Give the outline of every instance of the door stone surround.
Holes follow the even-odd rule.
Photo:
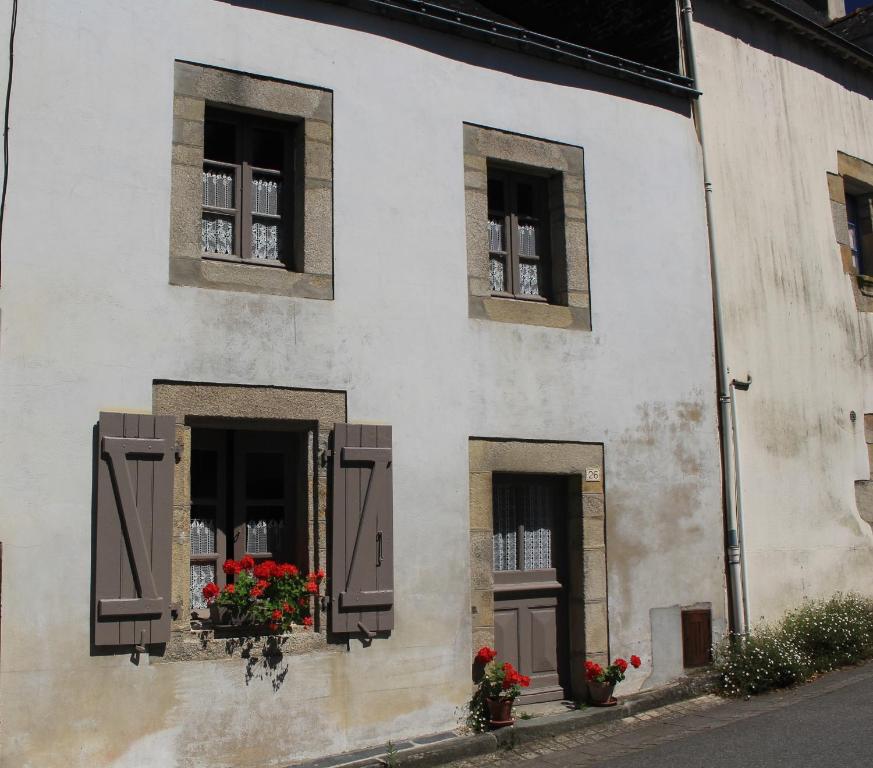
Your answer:
[[[591,659],[603,664],[608,662],[608,634],[603,446],[595,443],[555,442],[493,438],[469,438],[469,489],[471,578],[472,650],[494,643],[494,597],[492,544],[493,524],[493,473],[525,473],[567,476],[568,613],[570,682],[573,698],[585,698],[584,660]],[[586,480],[586,469],[598,469],[599,480]]]

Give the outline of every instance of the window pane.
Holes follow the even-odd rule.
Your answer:
[[[516,200],[517,204],[515,213],[521,217],[536,217],[534,189],[533,184],[525,182],[518,182],[516,186]]]
[[[505,271],[503,258],[493,257],[490,260],[490,270],[489,274],[490,284],[490,290],[493,292],[503,292],[506,290],[505,279]]]
[[[514,486],[499,486],[494,488],[493,529],[493,571],[510,571],[518,569],[517,556],[517,532],[518,520],[515,501]]]
[[[206,206],[230,209],[234,209],[234,177],[232,173],[204,170],[202,174],[202,204]]]
[[[246,524],[246,551],[253,554],[270,552],[274,555],[281,550],[284,531],[284,524],[283,520],[259,518],[249,520]]]
[[[492,252],[496,252],[500,253],[505,252],[504,221],[492,219],[488,221],[489,249]]]
[[[193,514],[202,514],[204,510],[196,510],[192,509],[192,516],[190,524],[190,536],[191,554],[198,555],[215,553],[216,549],[214,509],[210,518],[202,517],[194,517]]]
[[[529,225],[518,225],[518,231],[520,256],[526,258],[536,257],[538,255],[537,246],[537,226]]]
[[[259,214],[280,215],[279,201],[280,189],[280,184],[277,180],[266,177],[261,177],[255,176],[252,180],[252,213]]]
[[[191,564],[191,583],[190,587],[191,603],[192,610],[202,610],[208,607],[205,599],[202,594],[203,587],[207,584],[215,581],[215,564]]]
[[[230,123],[221,122],[216,120],[207,118],[204,127],[204,157],[209,160],[233,163],[238,161],[236,154],[236,126]]]
[[[531,483],[519,487],[519,500],[524,528],[524,570],[531,570],[552,568],[552,560],[551,541],[554,522],[554,487],[549,483]]]
[[[252,452],[245,455],[245,493],[247,499],[269,499],[276,500],[284,498],[284,455],[280,453],[264,453]]]
[[[270,260],[279,260],[280,256],[280,240],[278,224],[274,224],[255,222],[252,224],[251,253],[251,257],[255,259]]]
[[[502,212],[506,211],[505,202],[505,187],[503,181],[489,177],[487,184],[488,192],[488,208],[493,211]]]
[[[266,130],[258,128],[250,130],[251,142],[251,152],[250,163],[256,167],[277,170],[282,170],[283,164],[283,134],[278,131]]]
[[[525,295],[536,296],[541,295],[540,290],[539,268],[538,264],[521,262],[519,265],[520,276],[519,289],[520,294]]]
[[[228,255],[233,254],[234,226],[233,219],[214,214],[204,213],[202,218],[201,237],[202,250],[207,253],[212,253]]]
[[[191,480],[191,495],[194,500],[205,498],[214,498],[218,496],[218,452],[209,450],[192,449],[190,474]]]

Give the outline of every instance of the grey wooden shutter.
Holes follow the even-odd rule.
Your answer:
[[[175,422],[173,417],[101,412],[99,424],[95,533],[94,642],[96,646],[128,646],[164,643],[169,640],[170,618],[169,612]]]
[[[332,463],[332,557],[330,581],[332,631],[339,633],[375,633],[393,629],[393,527],[392,434],[390,426],[335,424]]]

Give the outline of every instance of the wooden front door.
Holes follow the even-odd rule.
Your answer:
[[[531,686],[523,691],[521,702],[526,703],[563,699],[569,687],[567,673],[567,613],[565,579],[566,543],[566,478],[536,475],[495,475],[493,498],[493,554],[495,647],[501,659],[511,662],[523,674],[531,678]]]

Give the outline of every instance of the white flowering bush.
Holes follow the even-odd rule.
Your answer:
[[[782,622],[782,631],[792,643],[810,657],[813,672],[823,672],[873,656],[873,600],[852,594],[844,595],[838,594],[826,601],[810,601],[786,615]]]
[[[775,624],[759,626],[745,638],[729,634],[714,649],[714,665],[720,675],[722,692],[728,695],[750,695],[789,686],[807,679],[814,674],[873,657],[873,599],[851,594],[839,594],[826,601],[808,601]]]
[[[714,663],[720,675],[721,689],[727,695],[747,695],[760,693],[776,688],[787,687],[808,677],[810,664],[809,658],[786,638],[777,627],[761,626],[744,639],[735,635],[727,636],[714,650]]]

